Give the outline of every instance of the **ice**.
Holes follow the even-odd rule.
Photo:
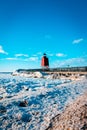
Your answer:
[[[83,78],[77,81],[72,81],[68,79],[61,79],[41,78],[32,78],[20,76],[13,76],[10,74],[6,74],[4,73],[0,74],[0,107],[0,130],[6,129],[11,130],[22,130],[20,129],[27,130],[44,130],[49,126],[50,120],[54,117],[59,113],[62,112],[65,107],[79,96],[83,94],[86,90],[87,92],[87,80],[84,76]],[[26,100],[28,103],[29,104],[25,107],[21,107],[19,104]],[[1,110],[3,107],[5,111],[3,111]]]

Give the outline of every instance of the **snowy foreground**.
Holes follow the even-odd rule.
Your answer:
[[[70,103],[76,99],[85,92],[87,91],[87,80],[84,76],[80,78],[80,80],[72,80],[64,78],[60,79],[42,78],[32,78],[20,76],[13,76],[10,74],[6,74],[2,73],[1,75],[0,73],[0,130],[44,130],[49,126],[50,122],[51,119],[63,111],[66,106]],[[22,101],[27,101],[26,106],[19,105],[24,102]]]

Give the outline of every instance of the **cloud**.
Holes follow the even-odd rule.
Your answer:
[[[3,47],[0,45],[0,53],[8,55],[8,53],[4,51]]]
[[[38,61],[39,58],[34,56],[27,58],[22,58],[22,57],[18,55],[17,57],[9,57],[4,59],[8,60],[12,60],[21,61],[27,61],[25,62],[34,61]]]
[[[74,58],[63,60],[62,61],[58,60],[53,63],[53,66],[58,67],[67,67],[68,65],[72,67],[73,66],[87,66],[87,56],[86,58],[82,57],[80,58]]]
[[[32,57],[37,57],[37,54],[33,54]]]
[[[75,65],[77,66],[82,64],[83,65],[84,65],[85,59],[83,58],[70,58],[72,59],[68,59],[61,63],[60,65],[64,66],[67,65],[65,66],[69,65],[72,66],[72,65],[76,66]]]
[[[56,56],[59,57],[65,57],[66,55],[62,53],[57,53]]]
[[[72,42],[73,44],[77,44],[82,42],[84,39],[82,38],[78,39],[77,39]]]
[[[10,58],[6,58],[6,60],[19,60],[17,58],[13,58],[9,57]]]
[[[28,55],[26,54],[15,54],[15,57],[28,57]]]
[[[29,60],[32,61],[37,61],[38,59],[38,57],[30,57]]]

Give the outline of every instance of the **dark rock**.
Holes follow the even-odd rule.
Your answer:
[[[28,91],[30,89],[28,88],[25,90]]]
[[[23,107],[27,107],[28,106],[28,102],[25,100],[21,102],[20,101],[19,106]]]
[[[86,102],[85,107],[87,107],[87,103]]]
[[[0,96],[0,100],[2,100],[4,98]]]
[[[0,108],[0,113],[5,113],[7,111],[5,107],[1,105]]]
[[[31,114],[37,116],[39,113],[40,112],[34,112]]]
[[[12,98],[12,96],[10,95],[8,95],[7,98]]]
[[[87,130],[87,124],[83,124],[85,125],[80,129],[83,130]]]

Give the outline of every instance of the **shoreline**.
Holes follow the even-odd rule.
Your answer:
[[[59,114],[52,119],[50,123],[48,128],[45,130],[87,130],[87,93],[84,93],[84,94],[80,96],[74,101],[72,102],[74,103],[69,104],[61,114]]]
[[[42,72],[38,71],[32,72],[34,71],[26,72],[28,71],[18,72],[16,71],[14,72],[10,75],[15,76],[19,76],[29,78],[38,78],[51,79],[66,79],[75,80],[79,80],[83,77],[87,77],[87,72],[67,72],[69,71],[65,72]]]

